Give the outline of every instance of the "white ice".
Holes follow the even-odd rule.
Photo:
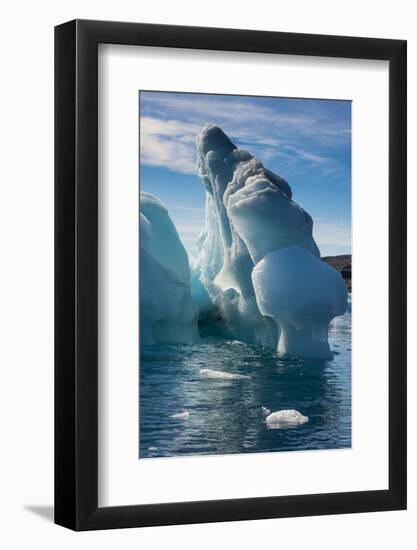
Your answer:
[[[159,200],[150,194],[142,192],[140,196],[140,286],[141,290],[140,311],[140,317],[141,341],[142,345],[150,345],[160,343],[191,343],[198,340],[197,309],[191,297],[190,270],[187,254],[180,240],[175,227],[166,209]]]
[[[278,429],[296,427],[306,423],[310,420],[307,416],[303,416],[299,411],[292,409],[287,410],[282,410],[274,412],[268,415],[265,420],[268,428],[274,429]]]
[[[185,412],[176,413],[172,415],[170,415],[170,418],[173,419],[185,420],[189,418],[190,414],[188,411],[183,411]]]
[[[228,380],[237,379],[246,379],[251,378],[248,376],[234,373],[230,373],[222,371],[218,371],[210,369],[201,369],[199,373],[201,377],[205,378],[220,379]]]
[[[344,313],[347,307],[347,287],[340,274],[330,266],[303,248],[296,246],[291,246],[269,253],[256,265],[252,273],[252,279],[259,308],[262,314],[273,319],[277,327],[278,340],[278,353],[308,358],[328,359],[332,357],[328,342],[328,330],[331,319]]]

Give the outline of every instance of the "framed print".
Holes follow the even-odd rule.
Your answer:
[[[56,260],[55,397],[55,522],[75,530],[84,530],[406,509],[406,41],[394,40],[76,20],[55,28],[55,256]]]

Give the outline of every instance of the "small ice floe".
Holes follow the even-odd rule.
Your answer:
[[[251,377],[249,376],[239,374],[231,373],[209,369],[202,369],[199,373],[201,377],[205,378],[220,379],[228,380],[237,379],[247,379]]]
[[[154,446],[152,446],[148,448],[148,452],[149,451],[153,452],[158,450],[158,448]]]
[[[267,408],[263,406],[261,406],[261,414],[265,417],[266,417],[271,414],[271,413],[270,409]]]
[[[232,345],[236,345],[243,346],[244,344],[244,343],[238,340],[234,340],[230,341],[231,346]]]
[[[170,416],[171,419],[175,419],[184,420],[188,419],[190,414],[188,411],[183,411],[185,412],[182,412],[171,415]]]
[[[265,420],[268,428],[275,429],[287,428],[296,427],[301,425],[309,421],[308,417],[303,415],[299,412],[295,410],[280,410],[268,415]]]

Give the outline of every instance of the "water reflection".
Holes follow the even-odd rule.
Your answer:
[[[350,357],[350,312],[335,322],[330,333],[330,346],[336,353],[332,361],[322,362],[279,358],[273,350],[232,341],[226,342],[208,342],[191,346],[183,345],[150,347],[141,349],[140,383],[140,458],[145,457],[275,451],[286,450],[344,448],[351,446],[351,380]],[[261,405],[271,410],[294,409],[309,417],[309,423],[295,428],[268,430],[261,412]],[[203,368],[248,375],[249,379],[222,380],[202,378],[198,373]],[[168,418],[173,414],[188,410],[191,416],[186,420]]]

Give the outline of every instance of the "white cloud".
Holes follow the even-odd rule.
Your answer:
[[[167,168],[171,170],[186,173],[195,173],[196,162],[195,137],[205,123],[209,122],[219,125],[241,147],[246,148],[261,159],[268,162],[281,159],[291,164],[307,164],[323,171],[336,170],[334,159],[320,153],[321,147],[334,148],[348,142],[351,130],[342,122],[313,109],[302,113],[282,113],[263,105],[252,105],[238,97],[233,100],[216,96],[205,96],[152,93],[145,93],[141,101],[141,161],[145,164]]]
[[[333,246],[334,248],[348,251],[345,253],[350,253],[351,247],[351,225],[345,221],[333,220],[314,220],[313,231],[313,235],[323,255],[327,254],[326,249]]]
[[[140,119],[140,148],[141,160],[144,164],[164,167],[174,171],[189,173],[195,173],[196,163],[194,141],[200,126],[185,123],[175,120],[163,120],[145,116]]]
[[[344,124],[330,116],[324,116],[322,112],[309,111],[297,114],[291,113],[279,113],[275,110],[265,105],[252,105],[237,96],[232,102],[228,97],[200,95],[196,101],[196,94],[146,94],[146,110],[152,113],[159,118],[166,118],[175,113],[182,113],[186,116],[198,120],[202,123],[209,121],[215,124],[224,125],[237,138],[250,138],[255,141],[257,128],[253,123],[262,128],[274,128],[274,132],[278,135],[282,132],[286,136],[293,131],[305,136],[312,136],[318,138],[346,139],[350,133],[350,129]],[[258,139],[271,139],[270,132],[268,138],[263,130]]]
[[[196,174],[196,167],[195,138],[202,126],[195,124],[189,124],[175,120],[163,120],[146,116],[141,118],[140,135],[141,160],[144,164],[163,167],[175,171]],[[316,154],[294,145],[283,144],[283,140],[256,137],[250,142],[245,139],[241,139],[241,146],[245,147],[267,160],[277,157],[293,160],[300,159],[313,165],[321,165],[331,162],[329,158]],[[233,138],[237,137],[235,131]]]

